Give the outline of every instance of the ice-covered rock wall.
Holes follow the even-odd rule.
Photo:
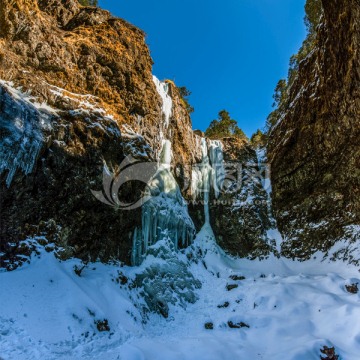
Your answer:
[[[135,226],[142,233],[142,211],[141,207],[121,212],[116,201],[100,203],[91,191],[104,189],[104,194],[112,189],[105,188],[102,173],[105,162],[114,176],[120,172],[125,157],[130,156],[140,162],[156,162],[164,147],[173,149],[172,173],[187,200],[189,195],[184,189],[189,182],[191,171],[187,165],[201,161],[201,151],[191,125],[191,120],[178,88],[171,81],[161,82],[153,78],[152,61],[143,31],[99,8],[80,7],[78,1],[58,0],[45,1],[29,0],[2,0],[0,7],[0,30],[1,36],[0,79],[13,82],[11,91],[2,83],[0,103],[0,163],[1,181],[0,208],[0,267],[20,253],[20,241],[29,236],[44,235],[64,248],[67,257],[78,257],[84,259],[119,260],[127,264],[131,262],[132,240]],[[119,190],[119,199],[125,204],[136,202],[144,192],[144,181],[128,181]],[[158,163],[168,164],[171,151],[163,151],[164,159]],[[174,183],[168,172],[162,169],[169,186]],[[172,235],[182,243],[186,236]],[[51,129],[45,130],[47,122],[51,123]]]
[[[31,102],[31,97],[13,88],[11,83],[0,81],[0,106],[1,110],[0,117],[0,127],[2,131],[0,139],[0,174],[6,172],[6,185],[9,187],[16,172],[19,169],[26,175],[32,172],[39,153],[44,142],[43,130],[50,128],[52,114],[49,108],[41,108],[41,105]]]

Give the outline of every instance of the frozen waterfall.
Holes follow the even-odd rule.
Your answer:
[[[207,143],[205,138],[202,138],[201,148],[202,150],[202,162],[201,166],[202,180],[202,189],[204,196],[204,204],[205,220],[205,224],[209,224],[210,222],[209,207],[209,200],[210,184],[212,169],[210,165],[208,153]]]
[[[161,151],[159,157],[158,170],[149,183],[147,189],[150,199],[142,206],[142,227],[134,230],[133,238],[132,259],[132,265],[140,265],[147,253],[149,247],[165,237],[170,239],[174,245],[175,249],[181,247],[185,247],[192,243],[195,235],[195,227],[188,213],[187,204],[183,198],[179,187],[171,171],[172,150],[171,141],[163,138]],[[154,80],[160,95],[163,100],[163,112],[166,124],[167,126],[171,115],[172,105],[171,97],[167,94],[167,89],[166,84],[159,82],[154,76]]]

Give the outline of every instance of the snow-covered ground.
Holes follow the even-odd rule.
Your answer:
[[[0,272],[1,297],[0,302],[0,357],[4,360],[52,359],[167,360],[226,360],[243,359],[304,360],[319,359],[320,347],[333,345],[342,360],[356,360],[360,358],[360,295],[346,292],[345,285],[360,282],[358,269],[340,262],[326,263],[316,259],[303,263],[274,258],[261,262],[228,258],[215,244],[210,227],[205,226],[198,236],[193,247],[193,253],[202,254],[197,261],[188,262],[193,275],[202,282],[202,288],[196,291],[200,299],[194,304],[189,304],[186,309],[170,305],[170,316],[166,319],[156,314],[150,314],[147,322],[143,323],[139,309],[133,305],[141,301],[134,290],[118,281],[120,272],[131,280],[139,268],[123,267],[93,263],[84,268],[79,277],[74,271],[74,266],[82,267],[79,260],[60,262],[50,253],[43,251],[39,257],[34,256],[31,263],[11,272]],[[110,331],[99,332],[95,323],[107,319]],[[242,323],[243,328],[230,328],[228,322],[235,324]],[[205,329],[205,323],[213,323],[213,329]],[[178,254],[182,261],[188,261],[184,254]],[[238,285],[228,292],[227,285]],[[236,280],[231,279],[232,274],[238,276]]]

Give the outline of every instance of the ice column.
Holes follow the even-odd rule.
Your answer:
[[[217,140],[207,140],[201,137],[202,162],[193,168],[192,173],[192,180],[191,189],[193,198],[196,199],[203,198],[204,203],[205,225],[209,225],[210,221],[209,210],[209,199],[211,187],[214,191],[215,197],[218,198],[225,178],[225,171],[223,159],[223,149],[221,141]]]
[[[223,149],[221,141],[217,140],[210,140],[210,146],[209,150],[210,156],[210,161],[212,169],[212,186],[214,190],[215,197],[218,198],[219,195],[222,188],[225,176],[225,171],[223,159]]]

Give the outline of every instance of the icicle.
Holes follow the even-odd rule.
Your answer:
[[[163,140],[161,153],[160,154],[160,163],[163,167],[170,168],[171,164],[172,156],[171,142],[168,140]]]
[[[141,231],[138,230],[138,228],[135,228],[133,236],[133,244],[131,256],[131,263],[134,265],[140,265],[142,260],[142,252],[143,252],[142,248],[143,244],[142,239],[142,235]]]
[[[195,200],[199,198],[203,187],[202,182],[203,179],[201,169],[201,165],[199,166],[194,166],[192,170],[191,190],[192,198]]]
[[[204,194],[204,203],[205,221],[205,225],[210,225],[209,204],[210,181],[211,179],[211,168],[209,162],[207,143],[206,139],[204,137],[202,140],[202,186],[203,184],[202,190]]]

